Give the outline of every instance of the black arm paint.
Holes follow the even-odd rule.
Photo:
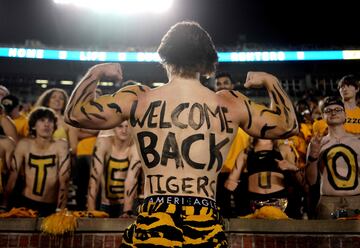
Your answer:
[[[277,106],[275,111],[273,110],[265,109],[260,112],[260,116],[261,116],[266,112],[267,112],[277,115],[281,115],[281,111],[279,107]]]
[[[234,91],[232,90],[230,90],[230,92],[234,97],[238,98],[238,97]]]
[[[108,107],[115,110],[116,113],[122,113],[122,111],[119,105],[118,105],[114,103],[109,103],[111,104],[107,104]]]
[[[278,105],[279,105],[278,99],[277,96],[274,91],[271,90],[270,92],[272,96],[272,98],[273,98],[275,103]]]
[[[291,109],[287,106],[286,106],[284,97],[282,95],[276,87],[274,87],[274,89],[278,95],[282,103],[287,110],[289,110]]]
[[[66,161],[70,159],[70,153],[67,153],[67,156],[65,158],[61,163],[59,168],[63,168],[62,167]]]
[[[251,104],[251,103],[250,99],[248,102],[250,103],[248,104],[246,101],[244,101],[246,108],[248,112],[248,124],[247,129],[251,129],[250,128],[252,124],[252,117],[249,105],[250,104]]]
[[[107,119],[104,117],[98,114],[94,113],[89,113],[89,115],[91,115],[99,119],[106,121]]]
[[[265,138],[266,132],[269,130],[276,128],[276,126],[268,126],[266,123],[261,129],[260,137],[263,138]]]
[[[134,95],[137,96],[136,92],[129,90],[124,90],[120,92],[123,93],[129,93]]]
[[[140,159],[139,161],[136,161],[130,169],[130,170],[134,170],[135,169],[137,165],[141,163]]]
[[[90,105],[95,107],[96,108],[101,112],[105,111],[104,110],[102,105],[92,100],[90,101],[89,102]]]
[[[84,115],[85,115],[87,119],[91,120],[91,118],[87,113],[84,107],[82,106],[80,109],[80,110],[83,114]]]
[[[280,134],[280,138],[285,138],[289,137],[289,135],[293,130],[297,128],[297,122],[298,121],[294,120],[294,124],[292,129],[291,130],[286,132],[281,135]]]

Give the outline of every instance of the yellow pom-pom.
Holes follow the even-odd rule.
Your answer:
[[[289,217],[280,209],[276,207],[270,206],[264,206],[255,211],[256,218],[271,219],[289,219]]]
[[[70,213],[65,209],[64,209],[59,212],[53,214],[47,217],[42,221],[41,230],[42,231],[49,234],[56,235],[62,235],[69,232],[74,232],[77,226],[77,217],[76,217]]]
[[[247,216],[243,216],[240,218],[251,219],[289,219],[289,217],[280,209],[276,207],[272,206],[264,206],[259,209],[256,210],[255,213],[246,215]]]

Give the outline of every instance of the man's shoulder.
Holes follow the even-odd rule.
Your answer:
[[[339,140],[329,135],[324,136],[321,142],[322,148],[323,148],[322,150],[326,149],[331,146],[338,144],[339,145],[354,147],[355,146],[360,148],[360,136],[349,133],[347,133],[346,136],[342,137],[339,144]]]
[[[137,96],[140,94],[142,94],[151,91],[151,88],[145,85],[131,85],[124,87],[119,90],[118,92],[124,93],[128,93]]]
[[[114,138],[113,136],[109,136],[107,137],[97,137],[96,144],[97,149],[106,150],[112,149],[111,148],[114,142]]]
[[[55,146],[53,147],[58,151],[67,151],[69,150],[69,146],[68,142],[64,139],[59,139],[55,140],[53,140],[52,139],[50,148],[51,150],[51,146]]]
[[[20,139],[17,144],[17,147],[21,146],[28,145],[32,144],[34,140],[35,139],[30,137],[27,137]]]

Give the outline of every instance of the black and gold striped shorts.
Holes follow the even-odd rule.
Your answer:
[[[224,223],[214,202],[208,199],[196,197],[175,197],[178,201],[174,203],[174,196],[160,196],[164,200],[157,201],[153,201],[154,197],[146,198],[143,204],[139,208],[139,214],[136,221],[128,227],[124,233],[121,247],[202,247],[206,248],[219,247],[228,247],[228,245],[224,231]],[[172,197],[170,202],[169,197]],[[213,202],[210,205],[209,201]]]

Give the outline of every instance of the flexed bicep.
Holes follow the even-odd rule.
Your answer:
[[[130,86],[122,89],[111,95],[96,96],[96,89],[98,81],[103,78],[110,78],[116,81],[122,80],[122,73],[120,65],[116,63],[109,63],[97,65],[91,68],[75,88],[71,95],[65,110],[65,121],[72,126],[93,129],[109,129],[115,127],[128,117],[132,102],[136,100],[138,93],[145,89],[144,87],[136,86]]]
[[[298,125],[294,108],[291,101],[281,86],[278,80],[273,76],[269,74],[261,72],[251,72],[252,76],[248,76],[247,87],[257,87],[261,85],[265,87],[269,94],[270,102],[269,107],[261,104],[259,104],[245,96],[239,92],[230,92],[229,97],[232,97],[240,117],[240,127],[252,136],[263,138],[285,138],[295,134],[298,132]]]
[[[147,88],[140,86],[131,86],[123,88],[111,95],[104,95],[97,97],[95,93],[97,83],[102,74],[97,70],[109,70],[108,66],[112,69],[116,71],[116,67],[107,64],[100,67],[89,71],[87,76],[80,82],[73,92],[65,111],[65,121],[73,126],[91,129],[109,129],[117,126],[124,120],[128,118],[132,103],[137,100],[138,96],[141,92],[145,92]]]

